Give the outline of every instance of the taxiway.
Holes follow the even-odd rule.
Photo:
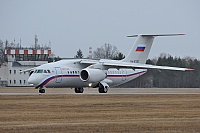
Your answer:
[[[200,88],[110,88],[107,94],[109,95],[112,94],[200,94]],[[5,88],[0,88],[0,95],[37,95],[39,94],[37,89],[35,89],[32,87],[3,87]],[[46,91],[47,92],[41,95],[46,95],[67,94],[78,94],[74,92],[74,89],[68,88],[47,88]],[[85,88],[83,94],[99,94],[97,88]]]

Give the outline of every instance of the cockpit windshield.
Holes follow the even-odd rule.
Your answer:
[[[43,71],[44,70],[40,69],[36,72],[39,73],[43,73]]]
[[[37,69],[33,72],[36,73],[51,73],[51,71],[49,70]]]

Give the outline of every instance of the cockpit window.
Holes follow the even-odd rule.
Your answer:
[[[50,70],[47,70],[49,74],[50,72],[51,74]]]
[[[43,71],[44,70],[41,69],[37,70],[37,73],[43,73]]]
[[[33,72],[35,73],[51,73],[51,71],[49,70],[38,69]]]

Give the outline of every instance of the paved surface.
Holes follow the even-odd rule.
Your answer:
[[[200,94],[200,88],[110,88],[107,94]],[[5,88],[0,88],[0,95],[39,95],[38,90],[33,88],[34,87],[3,87]],[[74,89],[68,88],[47,88],[45,94],[41,94],[43,95],[54,94],[76,94],[74,91]],[[95,94],[99,94],[97,88],[85,88],[83,94]],[[82,94],[78,94],[81,95],[82,95]]]

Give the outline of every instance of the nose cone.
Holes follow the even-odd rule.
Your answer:
[[[37,78],[31,75],[28,79],[28,83],[30,84],[37,85],[38,83]]]

